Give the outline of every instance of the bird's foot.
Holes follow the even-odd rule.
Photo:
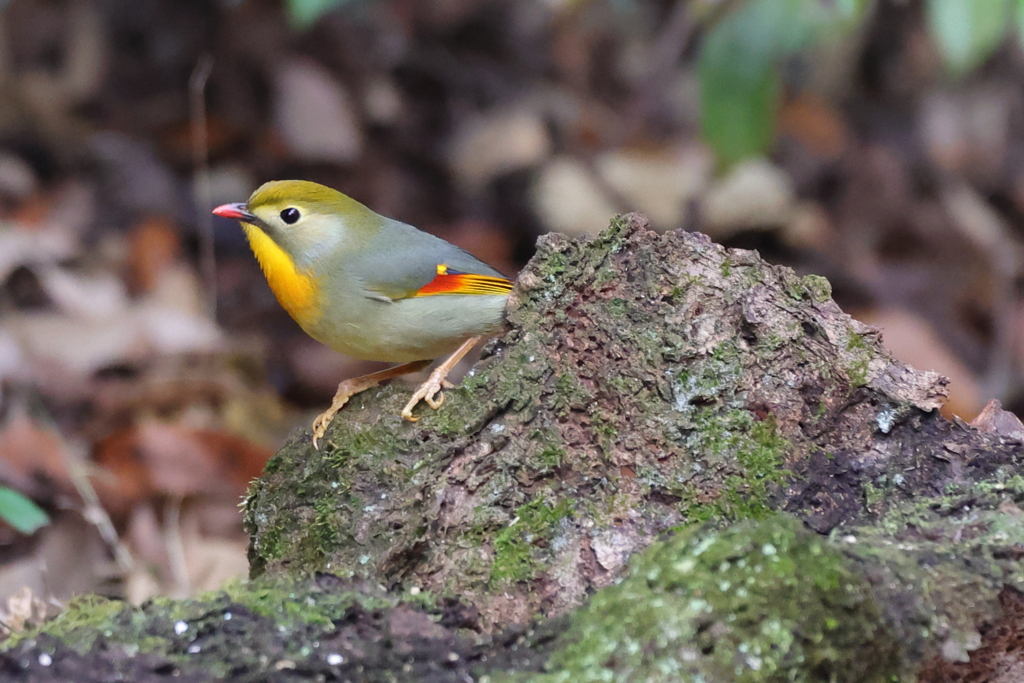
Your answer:
[[[401,412],[401,416],[412,423],[420,419],[412,415],[413,408],[423,399],[430,407],[436,410],[444,403],[444,394],[442,389],[456,386],[447,380],[446,376],[450,369],[442,365],[435,369],[427,380],[417,389]]]
[[[316,418],[312,423],[313,437],[312,442],[315,450],[319,450],[318,441],[323,438],[330,423],[339,410],[347,403],[351,396],[360,391],[365,390],[365,387],[357,388],[354,386],[355,380],[346,380],[340,384],[330,407]]]
[[[451,388],[455,386],[446,380],[447,376],[455,366],[473,347],[482,338],[478,336],[467,339],[449,357],[433,370],[428,379],[415,392],[401,412],[401,416],[407,420],[414,422],[420,419],[412,415],[412,410],[421,400],[425,400],[433,409],[439,408],[444,402],[443,388]]]
[[[430,360],[424,360],[407,363],[366,375],[342,381],[339,385],[330,407],[315,419],[312,426],[313,432],[313,445],[315,449],[319,449],[318,443],[323,437],[329,425],[338,411],[345,405],[352,396],[376,386],[382,381],[421,370],[429,364]]]

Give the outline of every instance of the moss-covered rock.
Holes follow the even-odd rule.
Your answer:
[[[136,608],[120,601],[91,597],[74,600],[60,616],[35,630],[8,639],[0,655],[2,680],[88,682],[119,680],[136,681],[323,681],[327,680],[396,681],[465,681],[479,659],[503,652],[503,648],[458,634],[462,606],[421,596],[387,594],[380,589],[324,575],[305,581],[274,580],[235,584],[203,598],[187,600],[156,599]],[[518,670],[531,668],[531,651],[502,659]]]
[[[635,557],[623,582],[598,592],[586,606],[572,614],[570,626],[557,642],[544,674],[517,677],[539,683],[562,681],[681,681],[766,683],[773,681],[841,682],[969,680],[956,674],[959,663],[985,681],[984,673],[1020,666],[1019,655],[1012,644],[1022,631],[1020,617],[1008,620],[1002,606],[1024,590],[1024,571],[1018,559],[1024,544],[1024,492],[1020,478],[997,469],[992,479],[957,488],[948,494],[901,502],[872,523],[845,527],[826,537],[812,532],[794,518],[782,516],[720,528],[711,525],[689,527]],[[1001,640],[1011,643],[971,670],[972,653]],[[916,678],[923,669],[935,678]]]
[[[573,616],[572,623],[547,665],[550,672],[529,679],[535,683],[633,681],[688,681],[752,683],[771,681],[831,681],[838,683],[884,680],[903,671],[896,630],[887,620],[870,583],[837,544],[808,531],[792,518],[774,517],[759,524],[743,523],[722,531],[692,527],[649,549],[633,563],[629,575],[621,584],[603,590]]]
[[[247,499],[252,575],[285,575],[319,570],[459,595],[480,609],[484,629],[562,613],[619,576],[628,557],[670,528],[697,521],[761,518],[781,507],[799,514],[822,532],[865,512],[861,487],[877,473],[906,459],[909,440],[943,396],[943,380],[933,373],[918,373],[890,358],[872,331],[849,318],[829,299],[827,283],[766,264],[751,252],[724,249],[699,234],[650,232],[641,216],[618,217],[600,237],[575,240],[549,234],[520,278],[509,303],[507,332],[486,347],[483,359],[436,412],[424,407],[415,425],[397,417],[408,390],[397,384],[360,394],[334,420],[318,452],[305,434],[297,435],[275,456]],[[852,461],[872,451],[872,462],[849,475]]]
[[[711,523],[683,527],[634,557],[622,582],[597,591],[586,605],[564,617],[526,629],[486,637],[463,630],[474,625],[473,611],[452,598],[394,593],[325,575],[303,581],[277,579],[238,584],[200,600],[155,600],[139,608],[95,598],[78,600],[59,618],[12,641],[0,656],[0,671],[17,672],[22,680],[50,680],[49,675],[84,681],[121,676],[145,681],[173,674],[180,680],[206,680],[211,676],[243,680],[319,680],[350,677],[384,681],[462,681],[467,679],[552,683],[559,681],[858,682],[914,680],[915,672],[969,659],[972,650],[985,644],[979,633],[1001,616],[996,596],[1024,585],[1024,577],[1013,550],[1024,543],[1023,489],[1015,479],[1000,483],[998,476],[951,495],[970,496],[970,507],[960,499],[938,496],[895,507],[874,525],[851,526],[829,536],[818,535],[793,516],[781,514],[727,526]],[[558,521],[560,511],[539,503],[521,511],[522,536],[511,527],[496,544],[507,554],[504,571],[519,572],[526,530]]]

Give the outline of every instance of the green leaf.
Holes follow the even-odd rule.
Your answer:
[[[775,68],[768,64],[759,70],[730,70],[727,65],[716,64],[710,61],[700,67],[700,91],[702,111],[701,123],[702,133],[723,165],[730,165],[742,159],[765,152],[773,142],[779,94],[779,77]]]
[[[290,22],[296,28],[301,30],[309,27],[324,14],[347,2],[349,0],[287,0],[287,9]]]
[[[49,516],[31,500],[15,490],[0,485],[0,517],[20,532],[24,534],[30,534],[49,523]]]
[[[773,141],[780,89],[779,65],[783,60],[799,51],[850,28],[862,17],[865,0],[749,0],[717,23],[705,38],[698,60],[703,134],[724,166],[767,151]]]
[[[1017,36],[1020,43],[1024,46],[1024,0],[1016,0],[1015,5],[1015,17],[1014,17],[1017,30]]]
[[[1010,0],[927,0],[926,13],[931,33],[949,72],[956,77],[963,76],[984,62],[995,50],[1003,39],[1010,21]]]

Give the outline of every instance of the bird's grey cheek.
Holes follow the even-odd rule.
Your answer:
[[[323,257],[327,257],[337,252],[335,250],[342,242],[340,236],[325,231],[311,236],[304,240],[303,248],[299,251],[305,255],[306,266],[316,262]]]

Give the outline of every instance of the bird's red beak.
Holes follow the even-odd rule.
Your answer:
[[[255,219],[255,216],[249,212],[245,203],[232,203],[219,206],[212,210],[213,214],[218,216],[245,221],[251,221]]]

